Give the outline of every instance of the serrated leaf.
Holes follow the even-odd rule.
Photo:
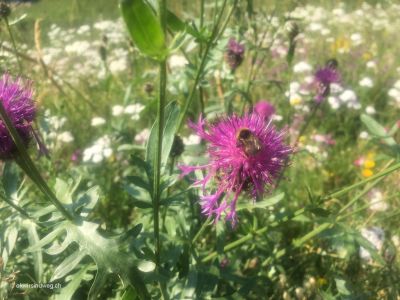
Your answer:
[[[94,261],[97,267],[97,271],[95,279],[89,292],[89,299],[95,299],[100,291],[103,287],[108,274],[113,273],[119,274],[120,278],[125,282],[133,286],[141,297],[146,299],[149,298],[147,290],[133,259],[127,254],[119,250],[119,245],[116,239],[106,238],[99,234],[97,230],[99,225],[91,222],[83,221],[79,225],[67,221],[58,224],[54,230],[36,245],[29,249],[41,248],[37,245],[47,245],[49,239],[53,240],[57,235],[64,236],[64,232],[68,233],[65,239],[70,243],[75,243],[79,245],[79,250],[75,251],[56,268],[53,278],[60,278],[67,275],[81,260],[84,256],[89,255]]]
[[[93,209],[96,205],[98,201],[100,196],[99,192],[99,188],[98,186],[94,186],[83,193],[74,204],[74,209],[75,211],[80,210],[80,216],[83,218],[87,218],[89,214]]]
[[[50,247],[45,250],[47,254],[52,255],[56,255],[60,254],[68,247],[71,242],[69,239],[65,238],[63,242],[61,244],[57,241],[54,242]]]
[[[27,252],[31,252],[39,250],[45,246],[53,241],[60,233],[64,232],[65,228],[60,224],[60,226],[57,226],[56,228],[43,238],[37,243],[34,245],[30,247],[25,250]]]
[[[7,161],[4,166],[3,171],[2,182],[6,196],[10,199],[12,199],[14,194],[17,193],[18,189],[18,185],[19,181],[18,176],[17,169],[15,164],[9,161]]]
[[[152,179],[151,176],[151,167],[148,163],[138,156],[137,155],[133,155],[130,159],[131,163],[139,168],[146,173],[147,177],[149,180],[150,183]]]
[[[142,178],[138,176],[128,176],[127,179],[128,181],[136,186],[137,186],[146,190],[149,191],[150,194],[152,189],[151,187],[148,182],[147,182]]]
[[[58,279],[62,278],[71,272],[87,254],[83,251],[75,251],[69,256],[59,265],[57,267],[54,272],[53,276],[51,277],[50,281],[54,281]]]
[[[43,260],[42,253],[39,249],[33,253],[34,271],[37,282],[41,282],[43,271]],[[29,244],[31,246],[39,242],[39,237],[36,228],[36,226],[32,221],[28,220],[24,220],[23,224],[27,232]]]
[[[131,38],[142,53],[151,57],[161,60],[165,58],[167,51],[165,43],[165,37],[160,22],[153,12],[152,8],[143,0],[120,0],[120,7],[123,18],[128,28]]]
[[[84,265],[79,271],[72,275],[72,279],[66,286],[61,289],[59,294],[55,295],[55,300],[61,300],[72,299],[73,295],[75,292],[80,286],[82,281],[86,279],[88,271],[92,269],[92,265]]]

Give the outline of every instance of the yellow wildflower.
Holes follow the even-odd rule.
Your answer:
[[[373,175],[373,171],[371,169],[365,168],[364,170],[363,168],[362,175],[362,176],[367,178],[372,176]]]
[[[366,159],[364,162],[364,167],[367,169],[371,169],[375,167],[375,161],[371,159]]]

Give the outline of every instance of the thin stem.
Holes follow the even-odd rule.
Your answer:
[[[359,199],[367,193],[375,186],[381,181],[385,178],[384,177],[380,177],[378,178],[366,187],[365,188],[363,191],[358,194],[341,209],[338,214],[340,215],[342,213],[348,208],[352,205]],[[388,168],[393,162],[393,160],[392,160],[390,161],[389,161],[383,169],[384,170]]]
[[[212,223],[211,221],[211,217],[208,217],[202,225],[198,232],[196,234],[193,238],[191,242],[192,247],[197,240],[203,233],[208,226]]]
[[[283,222],[289,221],[289,220],[294,218],[304,213],[306,208],[302,208],[293,213],[293,215],[285,217],[285,218],[279,221],[276,221],[270,224],[252,232],[233,242],[232,242],[225,246],[223,250],[224,252],[229,251],[237,247],[254,238],[255,236],[260,235],[264,233],[269,229],[277,226]],[[200,261],[203,263],[210,261],[218,255],[218,251],[214,251]]]
[[[4,19],[7,29],[9,35],[13,46],[14,53],[16,57],[19,68],[19,72],[22,73],[23,69],[22,66],[18,53],[14,37],[12,33],[11,29],[9,25],[9,22],[7,17],[4,18]]]
[[[44,225],[39,223],[36,223],[36,220],[33,218],[22,208],[9,199],[4,195],[0,195],[0,198],[3,200],[10,206],[14,209],[20,214],[27,219],[34,221],[35,224],[42,228],[44,228]]]
[[[158,269],[160,266],[160,256],[161,250],[159,218],[161,191],[160,187],[161,169],[161,161],[162,147],[164,123],[164,119],[166,99],[167,68],[166,63],[166,57],[160,63],[159,67],[160,71],[159,88],[159,97],[157,113],[157,122],[158,126],[157,131],[157,150],[155,155],[153,189],[153,212],[154,232],[155,254],[155,262]],[[166,25],[166,0],[160,0],[159,4],[160,8],[160,22],[165,33]]]
[[[0,115],[16,146],[18,151],[18,155],[16,161],[19,165],[27,174],[47,198],[59,211],[65,218],[71,221],[75,219],[71,214],[56,197],[41,175],[28,154],[26,150],[25,146],[13,124],[9,118],[5,109],[4,108],[3,103],[0,98]]]
[[[202,30],[204,25],[204,11],[205,1],[203,0],[201,0],[200,7],[200,30]],[[201,113],[204,114],[205,105],[204,102],[204,92],[202,87],[200,85],[199,90],[199,97],[201,109]],[[199,48],[199,56],[201,59],[203,52],[203,43],[204,42],[200,41]]]
[[[221,9],[216,22],[214,24],[213,30],[211,36],[207,42],[206,47],[202,56],[201,62],[196,74],[194,82],[191,90],[186,100],[182,111],[179,118],[178,125],[178,132],[183,125],[185,118],[194,97],[197,88],[205,67],[210,49],[213,44],[218,33],[218,28],[224,12],[227,0],[224,0],[224,2]]]
[[[399,169],[400,169],[400,162],[396,164],[377,174],[361,181],[349,186],[342,189],[338,191],[328,195],[323,198],[323,200],[341,197],[342,196],[346,194],[350,191],[371,181],[373,181],[379,178],[387,175]]]
[[[308,128],[310,124],[322,102],[317,102],[317,104],[313,106],[313,108],[309,116],[306,121],[301,128],[293,146],[296,148],[301,137],[306,131]],[[283,178],[285,172],[287,168],[289,162],[289,158],[286,158],[284,164],[284,166],[282,170],[276,183],[275,188],[279,188],[278,187],[280,183]]]

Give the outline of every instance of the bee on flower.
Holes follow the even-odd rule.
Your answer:
[[[208,164],[201,166],[179,166],[184,176],[196,170],[206,170],[206,175],[203,179],[196,181],[195,185],[202,185],[203,193],[201,200],[202,213],[218,221],[223,213],[226,214],[226,220],[231,222],[234,227],[237,221],[236,210],[236,204],[239,197],[242,193],[247,192],[254,199],[261,197],[263,193],[271,189],[275,179],[279,176],[281,170],[292,151],[290,147],[285,145],[283,141],[283,132],[278,132],[270,122],[266,122],[265,118],[253,112],[242,117],[235,115],[221,118],[214,122],[208,122],[201,117],[197,124],[190,122],[189,126],[203,139],[208,142],[208,148],[209,160]],[[207,193],[206,189],[213,190]]]

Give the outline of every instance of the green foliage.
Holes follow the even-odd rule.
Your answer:
[[[127,26],[132,39],[143,54],[162,60],[165,57],[166,53],[165,37],[160,24],[151,7],[143,0],[121,0],[120,3],[121,12]]]

